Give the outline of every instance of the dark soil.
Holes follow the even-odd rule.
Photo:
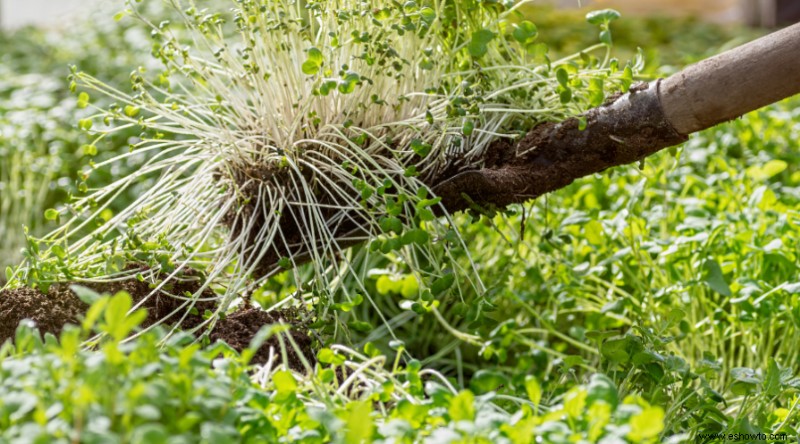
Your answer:
[[[212,341],[220,340],[225,342],[238,351],[244,350],[263,325],[284,323],[291,325],[293,317],[297,314],[290,311],[269,312],[253,308],[245,308],[235,312],[219,322],[211,332],[210,337]],[[314,364],[314,355],[312,351],[312,342],[308,334],[302,334],[293,327],[289,334],[302,353],[302,357],[288,340],[284,340],[284,345],[286,352],[288,364],[291,368],[298,370],[304,370],[303,357],[309,363]],[[268,339],[265,346],[260,347],[253,358],[253,362],[262,364],[268,362],[270,351],[270,346],[274,347],[277,359],[281,360],[281,349],[277,335]]]
[[[23,319],[33,320],[41,334],[51,333],[57,336],[67,324],[78,324],[88,308],[69,288],[71,284],[58,284],[50,287],[47,294],[27,287],[0,291],[0,344],[14,339],[16,328]],[[129,280],[102,284],[92,283],[80,283],[100,293],[113,294],[120,291],[126,291],[133,297],[134,305],[144,300],[142,307],[149,313],[141,327],[147,327],[161,321],[168,325],[179,324],[182,329],[190,329],[199,325],[204,321],[202,314],[207,310],[215,310],[216,304],[213,300],[197,301],[194,305],[195,310],[183,305],[185,300],[171,296],[166,292],[176,295],[193,294],[198,288],[197,282],[192,281],[174,282],[158,294],[144,299],[152,291],[146,282]],[[307,329],[295,310],[268,312],[250,307],[243,307],[219,320],[209,335],[212,341],[224,341],[239,352],[245,349],[261,327],[282,322],[291,326],[288,334],[299,347],[306,360],[313,364],[315,356]],[[251,363],[266,364],[271,346],[280,354],[280,342],[276,335],[267,340],[257,352]],[[285,339],[289,367],[300,371],[304,370],[301,357]],[[214,295],[212,291],[206,290],[199,299],[212,299]],[[202,328],[198,334],[206,332]]]
[[[49,297],[34,289],[22,287],[17,289],[0,291],[0,344],[15,337],[16,328],[23,319],[29,319],[34,321],[39,330],[43,334],[49,333],[57,335],[67,323],[78,324],[79,319],[88,307],[71,292],[62,292],[54,287],[50,293]]]

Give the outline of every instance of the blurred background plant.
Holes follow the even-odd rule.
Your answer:
[[[800,357],[796,348],[800,323],[800,211],[800,101],[796,97],[699,134],[681,147],[650,158],[641,168],[623,167],[579,182],[535,202],[494,216],[462,215],[457,221],[488,290],[481,294],[453,284],[436,294],[444,324],[404,296],[414,270],[392,256],[370,264],[365,289],[376,305],[358,301],[332,301],[330,312],[316,305],[319,368],[260,380],[271,402],[241,378],[246,364],[229,354],[231,379],[205,378],[209,361],[219,350],[203,354],[176,339],[159,352],[192,362],[198,391],[237,393],[234,398],[218,399],[220,405],[241,407],[246,398],[255,412],[299,413],[300,430],[320,428],[303,436],[333,437],[349,421],[371,415],[376,425],[363,430],[371,440],[407,434],[408,441],[434,436],[478,437],[514,442],[515,427],[535,427],[553,442],[567,442],[576,432],[591,442],[607,437],[636,442],[722,431],[798,434]],[[146,62],[150,49],[140,31],[106,18],[55,33],[27,30],[3,36],[0,75],[0,227],[0,250],[14,254],[26,243],[20,224],[39,234],[55,225],[44,218],[44,209],[58,206],[77,190],[77,177],[84,166],[82,137],[75,123],[83,117],[66,80],[68,62],[113,84],[126,85],[132,68]],[[623,18],[614,25],[614,50],[630,55],[643,46],[649,79],[760,33],[749,29],[722,27],[686,20]],[[597,30],[586,25],[584,16],[536,7],[527,13],[554,58],[596,41]],[[47,362],[65,359],[64,345],[39,345],[31,338],[15,349],[7,348],[0,356],[12,363],[37,358],[36,372],[2,373],[10,388],[21,377],[30,387],[53,378]],[[5,428],[43,417],[73,420],[69,410],[50,416],[36,405],[64,394],[55,389],[34,394],[18,393],[3,408],[0,423]],[[264,307],[297,304],[296,291],[309,275],[284,273],[269,280],[251,298]],[[167,369],[163,380],[147,379],[130,360],[118,377],[169,388],[179,398],[178,370]],[[151,398],[153,408],[135,412],[136,426],[157,424],[172,407]],[[336,366],[349,366],[368,390],[351,393],[339,389]],[[154,364],[158,331],[125,351]],[[97,158],[126,151],[133,133],[106,141]],[[466,345],[442,325],[479,337],[483,346]],[[89,373],[76,371],[63,377],[78,384],[98,380]],[[546,419],[533,414],[532,404],[554,413]],[[592,418],[607,418],[596,433],[591,430]],[[465,267],[468,251],[452,250]],[[319,413],[320,406],[335,406],[334,416]],[[228,423],[242,437],[248,425]],[[372,399],[387,400],[386,408],[373,408]],[[96,402],[89,407],[103,412],[109,403]],[[213,423],[216,410],[197,420]],[[111,399],[107,386],[96,399]],[[277,424],[277,429],[289,434],[288,424]],[[237,414],[251,419],[252,409]],[[88,350],[79,359],[93,360]]]
[[[28,228],[30,236],[38,236],[56,227],[56,222],[45,218],[45,210],[67,202],[78,190],[78,177],[88,166],[88,139],[78,128],[78,121],[87,115],[87,111],[79,107],[69,86],[68,76],[72,65],[104,78],[111,84],[123,87],[129,83],[129,74],[139,66],[152,66],[147,32],[131,23],[120,23],[112,19],[115,9],[103,8],[89,13],[75,22],[62,23],[49,29],[26,27],[0,33],[0,164],[0,268],[17,265],[22,258],[22,249],[27,246],[23,225]],[[139,132],[127,131],[113,135],[97,146],[94,160],[98,163],[128,150],[130,139],[138,136]],[[88,183],[90,187],[137,169],[146,159],[132,157],[126,165],[119,165],[112,171],[101,171]],[[147,2],[148,13],[166,18],[164,6],[159,2]],[[131,200],[138,191],[134,190],[127,198]],[[4,272],[0,280],[5,281],[6,277]]]

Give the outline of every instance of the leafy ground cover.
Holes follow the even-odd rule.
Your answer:
[[[451,273],[430,284],[428,295],[417,298],[421,287],[413,266],[391,253],[364,263],[367,280],[341,275],[339,286],[356,290],[361,297],[328,296],[302,291],[314,274],[307,268],[270,277],[249,298],[266,310],[290,306],[310,316],[300,332],[279,320],[260,330],[242,322],[234,330],[250,329],[233,348],[202,332],[169,334],[165,324],[137,334],[146,321],[143,312],[124,316],[137,301],[137,290],[106,287],[108,296],[86,293],[74,319],[79,326],[41,338],[25,323],[0,350],[0,441],[133,442],[362,442],[602,442],[682,442],[711,432],[777,434],[797,439],[800,410],[797,348],[800,299],[798,228],[800,111],[796,97],[698,135],[681,147],[654,157],[639,166],[619,168],[574,184],[533,203],[498,214],[469,213],[454,221],[467,243],[450,248],[453,271],[474,266],[486,291],[478,291]],[[598,29],[559,15],[530,15],[553,52],[569,47],[571,33],[552,39],[547,34],[576,27],[596,39]],[[646,26],[622,19],[620,29],[633,29],[630,46],[697,31],[694,23],[654,22]],[[709,27],[694,51],[651,53],[647,58],[677,64],[708,53],[708,42],[721,47],[731,32]],[[213,317],[214,308],[198,306],[189,314],[205,321]],[[60,152],[68,175],[77,168],[77,160]],[[59,127],[79,141],[74,120]],[[625,32],[614,33],[616,47],[625,46]],[[216,324],[238,320],[234,310]],[[23,50],[14,63],[31,64]],[[293,350],[298,358],[293,366],[286,365]],[[2,302],[14,301],[6,290]]]

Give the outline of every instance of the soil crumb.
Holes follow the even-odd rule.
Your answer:
[[[79,324],[88,306],[73,293],[69,284],[58,284],[50,287],[47,294],[31,288],[25,287],[0,291],[0,345],[8,340],[13,341],[17,327],[23,319],[33,320],[42,335],[49,333],[57,336],[67,324]],[[131,295],[135,305],[142,303],[141,307],[147,310],[148,316],[141,326],[146,328],[160,321],[168,325],[178,325],[183,329],[191,329],[204,322],[203,312],[217,308],[213,293],[210,289],[203,292],[192,308],[181,297],[199,290],[199,284],[195,281],[177,281],[155,294],[147,297],[152,291],[148,283],[134,280],[127,280],[113,283],[82,283],[78,284],[102,293],[114,294],[120,291],[126,291]],[[218,321],[208,336],[213,341],[222,340],[239,352],[243,351],[262,327],[266,325],[282,323],[291,325],[288,333],[304,355],[302,359],[288,340],[284,340],[289,366],[297,371],[305,371],[304,359],[313,365],[315,356],[307,327],[299,319],[299,313],[292,309],[267,312],[256,308],[243,306]],[[259,349],[251,362],[255,364],[263,364],[268,361],[271,346],[279,357],[281,352],[280,342],[277,336],[272,336]],[[204,334],[206,330],[200,329],[197,334]]]

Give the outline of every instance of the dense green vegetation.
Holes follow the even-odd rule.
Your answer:
[[[451,242],[446,254],[427,259],[438,261],[435,272],[425,273],[426,260],[409,261],[398,249],[364,259],[370,244],[345,253],[362,271],[321,280],[312,265],[260,280],[250,299],[263,307],[294,306],[308,317],[316,347],[301,369],[278,365],[293,343],[284,326],[266,327],[243,353],[158,326],[126,341],[139,327],[143,315],[129,314],[131,296],[82,294],[92,305],[81,325],[42,340],[25,324],[0,353],[0,442],[491,442],[671,442],[689,441],[701,433],[784,433],[797,440],[800,424],[800,329],[800,106],[796,97],[694,136],[686,144],[651,158],[639,166],[622,167],[583,180],[532,203],[495,214],[471,212],[451,222],[466,242]],[[96,163],[127,151],[134,128],[111,134],[95,151],[77,122],[87,117],[78,94],[69,92],[67,63],[122,89],[133,67],[146,62],[151,46],[132,21],[99,21],[53,38],[31,30],[2,38],[4,68],[0,72],[0,231],[9,230],[0,251],[15,251],[26,245],[29,260],[47,247],[21,235],[16,225],[24,223],[38,235],[57,224],[44,216],[47,208],[63,209],[70,193],[80,195],[81,174],[92,154]],[[649,65],[641,75],[649,78],[666,64],[677,66],[725,46],[736,32],[690,22],[622,18],[614,23],[614,52],[626,57],[642,45]],[[597,42],[598,28],[562,13],[533,9],[525,17],[538,26],[538,43],[548,43],[553,60]],[[281,339],[270,366],[251,366],[254,352],[271,335]],[[86,188],[97,187],[137,169],[146,159],[117,171],[96,170]],[[102,218],[109,220],[148,187],[138,182]],[[384,243],[396,227],[380,223]],[[589,105],[588,93],[571,111]],[[95,94],[91,103],[111,104]],[[19,73],[38,73],[29,81]],[[543,45],[532,49],[540,58]]]
[[[0,268],[15,265],[21,260],[20,250],[27,244],[22,226],[28,227],[31,235],[41,235],[53,228],[54,224],[43,218],[45,210],[67,200],[69,195],[78,191],[77,180],[82,169],[86,167],[87,154],[84,148],[88,140],[76,127],[78,120],[87,114],[79,108],[68,86],[69,65],[75,65],[117,84],[125,84],[132,69],[143,64],[150,64],[149,46],[142,29],[133,28],[132,23],[117,23],[110,19],[110,12],[96,13],[81,26],[67,29],[45,30],[27,28],[0,35],[0,130],[0,240]],[[95,161],[104,160],[126,149],[129,138],[139,133],[130,131],[113,136],[100,146]],[[114,170],[114,174],[122,174],[141,165],[143,159],[133,159],[128,167]],[[97,171],[97,182],[89,182],[93,187],[110,179],[109,171]],[[148,9],[156,13],[163,9],[158,2],[148,2]],[[5,272],[0,281],[5,282]]]

